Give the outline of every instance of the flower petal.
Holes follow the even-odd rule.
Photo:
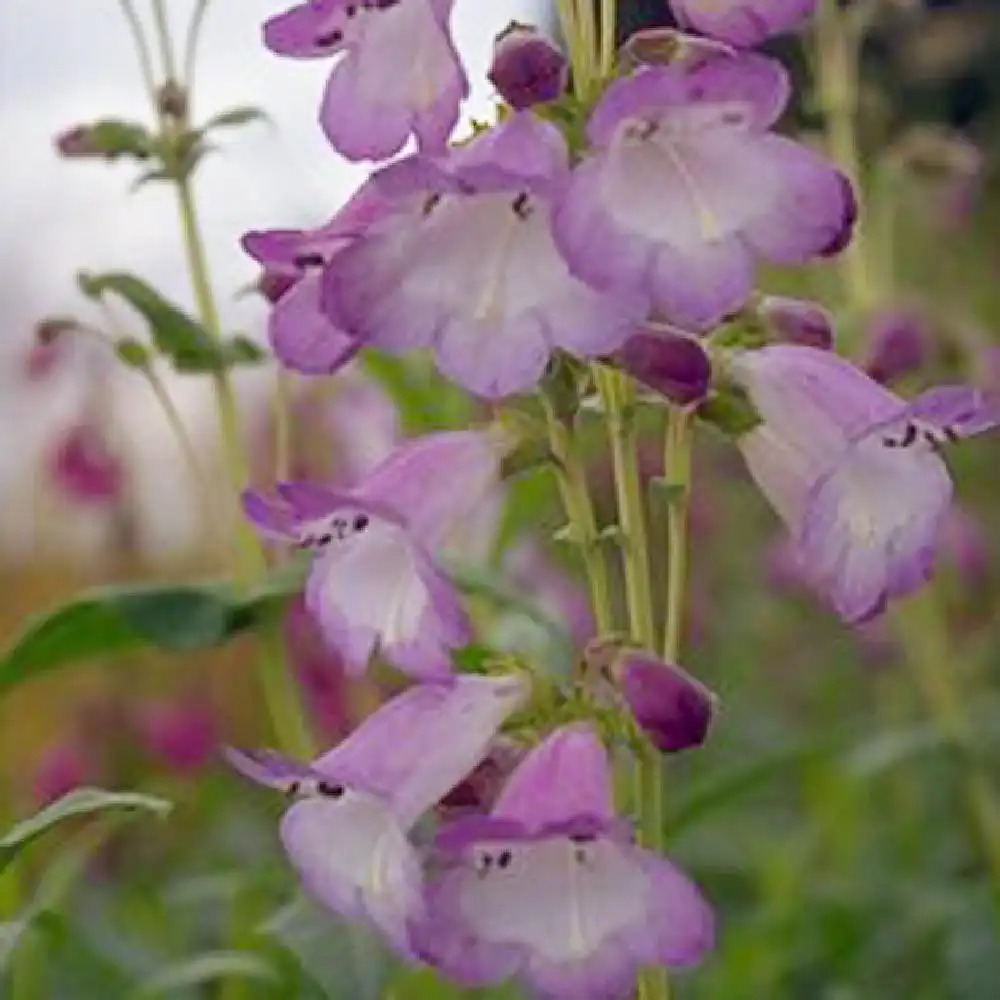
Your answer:
[[[346,14],[347,0],[313,0],[295,6],[265,22],[263,34],[266,47],[277,54],[297,58],[318,58],[330,56],[342,50],[349,39],[349,19]]]
[[[753,48],[770,37],[800,28],[815,9],[817,0],[670,0],[671,9],[680,24],[715,39],[743,48]]]
[[[269,339],[277,357],[286,368],[306,374],[332,374],[345,365],[357,352],[360,346],[359,342],[333,325],[320,308],[321,275],[317,272],[310,272],[293,285],[274,305],[269,318]]]
[[[266,536],[288,541],[297,538],[296,519],[287,504],[274,502],[256,490],[248,489],[240,495],[244,514],[257,530]]]

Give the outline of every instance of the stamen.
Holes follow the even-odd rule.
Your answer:
[[[362,532],[366,529],[370,522],[370,520],[368,516],[364,514],[358,514],[354,521],[354,531],[358,533]]]
[[[525,220],[530,217],[532,210],[530,203],[530,195],[526,192],[522,192],[517,195],[512,204],[512,208],[514,212],[520,219]]]
[[[916,439],[918,431],[916,425],[911,422],[907,424],[903,437],[899,443],[900,446],[906,448],[913,444]]]
[[[441,193],[431,193],[425,200],[422,207],[422,214],[424,217],[428,217],[440,202],[442,198]]]
[[[506,869],[511,863],[513,859],[512,852],[508,849],[504,849],[499,855],[497,859],[497,864],[500,869]]]
[[[304,269],[312,267],[322,267],[325,262],[323,256],[317,252],[306,252],[295,256],[294,261],[295,265]]]
[[[300,789],[300,782],[297,780],[293,780],[289,785],[285,793],[287,797],[292,798],[298,794]]]
[[[335,783],[331,783],[324,781],[320,781],[317,786],[317,790],[319,794],[329,798],[338,799],[342,797],[345,793],[345,789],[343,785]]]
[[[324,35],[317,36],[315,40],[318,46],[325,47],[339,44],[343,39],[343,32],[339,29],[335,29]]]
[[[951,443],[957,443],[959,440],[959,435],[952,425],[947,425],[942,428],[945,438]]]

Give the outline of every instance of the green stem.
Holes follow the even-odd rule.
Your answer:
[[[170,80],[176,80],[176,67],[173,48],[172,37],[166,13],[165,0],[152,0],[153,13],[155,21],[157,38],[165,79]]]
[[[133,38],[140,66],[140,71],[151,102],[156,105],[157,97],[156,79],[149,47],[145,33],[131,0],[118,0]]]
[[[601,0],[600,39],[600,75],[603,80],[611,75],[614,65],[616,46],[617,18],[617,0]]]
[[[620,524],[622,532],[620,543],[626,588],[631,639],[652,651],[656,645],[656,638],[646,517],[638,459],[638,437],[634,419],[635,384],[629,377],[607,367],[594,365],[594,374],[604,404],[611,447]]]
[[[558,482],[565,510],[574,539],[579,545],[591,591],[592,607],[598,632],[606,635],[614,630],[613,611],[606,564],[597,531],[596,518],[590,497],[582,464],[571,429],[558,416],[550,400],[542,394],[541,398],[547,421],[550,446],[555,459]]]
[[[1000,931],[1000,806],[992,780],[976,744],[969,722],[960,679],[955,673],[947,626],[934,586],[929,584],[923,593],[911,599],[897,614],[898,634],[906,654],[907,661],[927,712],[941,736],[953,746],[960,760],[965,803],[973,838],[982,854],[990,875],[997,922]]]
[[[263,551],[249,524],[242,516],[239,501],[240,492],[249,481],[249,468],[242,444],[235,394],[227,371],[223,369],[214,374],[219,421],[232,498],[231,513],[235,525],[236,583],[244,590],[265,574],[266,564]],[[280,633],[275,622],[262,627],[260,638],[259,679],[272,724],[281,747],[290,753],[307,758],[312,755],[312,744],[294,679],[286,668]],[[222,333],[220,318],[208,276],[208,268],[189,179],[184,178],[177,181],[182,232],[197,306],[203,325],[212,336],[221,341]]]
[[[692,436],[690,412],[673,406],[668,417],[664,465],[666,486],[669,494],[668,513],[668,543],[669,559],[663,654],[667,663],[676,663],[681,650],[685,612],[684,602],[687,581],[688,541],[687,537],[690,500]]]
[[[851,182],[860,199],[862,174],[857,125],[859,101],[860,51],[862,37],[858,25],[839,4],[839,0],[822,0],[816,16],[817,79],[820,104],[825,115],[829,153]],[[855,320],[876,304],[876,291],[872,279],[874,275],[865,238],[863,222],[859,221],[855,226],[853,240],[840,257],[843,274]]]

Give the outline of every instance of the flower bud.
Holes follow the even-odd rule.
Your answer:
[[[732,48],[721,42],[705,37],[689,34],[670,27],[653,27],[636,31],[628,38],[619,51],[619,61],[624,69],[633,70],[650,65],[665,65],[680,64],[692,70],[705,60],[732,53]]]
[[[695,402],[705,397],[711,378],[711,365],[708,355],[696,339],[678,330],[663,326],[646,325],[628,340],[615,357],[621,367],[644,384],[673,402],[684,405]]]
[[[81,125],[69,129],[57,135],[55,142],[56,148],[61,156],[72,159],[93,158],[104,158],[106,154],[98,141],[93,128],[89,126]]]
[[[643,652],[627,652],[612,666],[612,674],[639,725],[653,744],[664,753],[671,753],[702,745],[714,716],[717,700],[713,693],[679,667],[664,663]]]
[[[982,583],[989,575],[992,561],[988,536],[983,524],[974,514],[960,507],[951,506],[942,526],[944,552],[952,563],[961,582],[971,587]]]
[[[39,322],[36,328],[35,333],[38,344],[44,346],[51,345],[65,333],[80,329],[80,323],[71,317],[49,317]]]
[[[208,706],[191,702],[164,702],[146,706],[140,714],[138,721],[139,734],[145,749],[171,771],[184,775],[197,772],[216,756],[218,742],[215,718]]]
[[[820,349],[831,349],[834,341],[834,323],[831,314],[819,304],[811,301],[778,296],[764,296],[757,306],[758,314],[776,339],[788,343]]]
[[[161,113],[182,122],[186,117],[188,112],[188,97],[186,89],[175,80],[168,80],[159,90],[157,96],[158,107]]]
[[[887,383],[919,369],[927,359],[931,336],[926,320],[918,313],[904,309],[891,309],[877,314],[869,324],[869,355],[865,369],[871,377],[881,383]]]
[[[512,107],[519,110],[556,99],[564,92],[568,77],[568,62],[561,50],[538,32],[537,28],[512,21],[508,27],[495,38],[493,60],[488,77],[504,100]]]
[[[75,740],[52,745],[43,755],[36,767],[33,778],[33,798],[39,806],[44,806],[62,797],[71,791],[86,784],[94,779],[96,769],[92,760],[83,747]]]
[[[102,503],[113,502],[119,499],[124,489],[124,470],[118,459],[110,450],[100,431],[92,425],[80,424],[67,432],[57,446],[52,460],[52,475],[59,487],[71,498],[82,503]]]

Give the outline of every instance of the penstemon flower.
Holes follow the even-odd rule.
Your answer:
[[[352,160],[383,160],[400,151],[412,133],[423,150],[442,151],[458,119],[460,102],[468,95],[468,83],[449,31],[454,0],[311,0],[270,19],[264,26],[265,45],[278,54],[295,58],[339,57],[327,84],[319,118],[327,138],[341,155]]]
[[[264,268],[260,286],[273,304],[268,323],[269,338],[274,352],[284,366],[305,374],[329,374],[338,370],[352,358],[360,346],[356,340],[332,324],[320,307],[321,269],[377,218],[383,203],[370,185],[366,185],[326,224],[314,230],[281,229],[247,232],[241,240],[244,250]]]
[[[277,501],[250,490],[243,495],[247,517],[265,534],[289,540],[315,553],[306,588],[306,603],[331,645],[342,653],[348,673],[362,673],[376,647],[401,670],[420,678],[443,677],[451,673],[449,651],[470,641],[469,625],[452,584],[434,558],[439,549],[488,496],[498,479],[502,445],[491,431],[455,431],[428,435],[400,447],[350,491],[302,483],[279,483]]]
[[[328,263],[324,273],[324,305],[334,322],[366,344],[393,352],[432,347],[441,371],[480,396],[498,397],[534,389],[556,347],[586,358],[611,352],[625,341],[644,307],[640,294],[602,295],[571,275],[549,232],[551,207],[569,173],[567,145],[558,129],[525,111],[441,157],[414,156],[377,172],[372,182],[392,207],[358,239]]]
[[[754,47],[770,37],[799,29],[815,10],[818,0],[669,0],[669,4],[678,22],[684,27],[741,48]]]
[[[758,258],[778,264],[799,264],[839,252],[849,240],[857,208],[849,183],[834,166],[809,149],[770,131],[789,100],[789,81],[781,64],[757,54],[707,53],[693,63],[645,67],[611,84],[589,119],[586,134],[594,150],[577,166],[554,212],[554,235],[574,274],[604,292],[638,294],[665,320],[694,331],[709,329],[748,301],[754,285],[754,264]]]
[[[125,488],[125,471],[120,460],[111,450],[100,428],[91,423],[81,423],[67,430],[56,444],[51,460],[51,472],[54,482],[67,496],[80,503],[102,505],[119,501]]]
[[[309,893],[340,916],[371,922],[404,955],[411,954],[409,927],[423,912],[423,880],[420,858],[407,836],[414,824],[478,765],[503,721],[526,701],[531,686],[524,674],[489,677],[469,676],[446,682],[414,686],[382,706],[341,743],[308,765],[271,752],[251,754],[229,751],[229,762],[248,778],[281,791],[295,800],[282,818],[280,833],[283,847]]]
[[[941,446],[987,430],[1000,423],[998,400],[976,389],[953,386],[932,389],[908,403],[832,352],[790,345],[776,345],[738,355],[731,363],[731,373],[745,388],[764,422],[737,440],[752,475],[792,533],[798,560],[805,574],[842,617],[851,622],[863,621],[883,612],[889,599],[915,591],[931,576],[953,485],[940,454]]]
[[[610,766],[605,748],[588,724],[574,724],[558,730],[527,755],[510,778],[488,817],[470,817],[441,828],[435,841],[440,871],[428,884],[425,919],[416,923],[413,939],[421,956],[461,983],[476,987],[516,977],[547,1000],[612,1000],[629,995],[641,965],[687,966],[696,963],[712,945],[713,917],[697,888],[667,860],[635,845],[628,827],[614,813]]]
[[[536,27],[512,22],[495,40],[493,59],[488,75],[489,80],[495,85],[501,97],[514,109],[523,109],[558,98],[566,88],[569,72],[567,59],[560,49],[539,33]]]

